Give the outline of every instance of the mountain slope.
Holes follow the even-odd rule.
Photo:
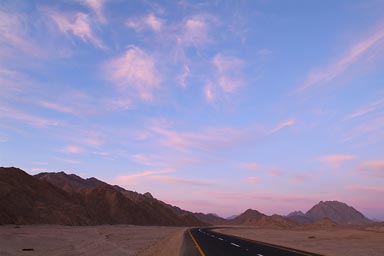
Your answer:
[[[325,218],[328,218],[338,224],[366,224],[372,222],[361,213],[352,207],[344,203],[336,201],[326,201],[324,202],[322,201],[315,205],[304,215],[313,221],[318,221]]]
[[[94,178],[84,179],[75,175],[70,175],[63,173],[47,173],[31,176],[18,168],[0,168],[0,224],[54,224],[77,225],[119,224],[180,226],[201,225],[206,225],[193,216],[187,215],[178,216],[170,209],[164,206],[156,199],[148,195],[142,195],[138,193],[125,190],[119,187],[110,185]],[[128,197],[124,193],[134,196],[135,200]]]
[[[0,224],[54,224],[77,225],[83,225],[92,224],[90,220],[80,198],[70,195],[64,191],[59,189],[47,182],[36,179],[19,169],[15,168],[4,168],[0,167]]]

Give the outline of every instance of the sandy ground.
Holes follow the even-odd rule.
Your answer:
[[[110,255],[117,256],[122,255],[129,256],[134,255],[145,256],[160,255],[178,256],[182,241],[184,228],[174,227],[143,227],[123,225],[76,227],[49,225],[36,225],[18,226],[11,225],[7,226],[0,226],[0,256],[17,255],[50,255],[54,256],[65,255]]]
[[[330,228],[317,230],[305,229],[286,230],[270,229],[248,228],[238,228],[229,228],[217,229],[215,231],[259,241],[270,243],[303,250],[329,256],[338,256],[342,255],[355,256],[380,256],[384,255],[384,228]]]

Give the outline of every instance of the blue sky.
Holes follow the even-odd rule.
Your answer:
[[[229,216],[251,208],[270,214],[274,213],[285,214],[294,210],[306,211],[320,200],[340,200],[357,208],[369,217],[384,219],[383,197],[384,189],[384,38],[383,1],[130,1],[109,0],[32,1],[13,0],[0,2],[0,162],[2,166],[18,166],[33,174],[44,171],[63,171],[87,177],[92,176],[142,193],[149,191],[157,198],[192,211],[215,212],[223,216]]]

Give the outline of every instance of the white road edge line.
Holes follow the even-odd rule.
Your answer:
[[[224,240],[221,238],[217,238],[222,241]]]
[[[236,244],[231,242],[230,244],[237,247],[240,247],[240,245]]]
[[[257,254],[257,256],[264,256],[261,254]]]

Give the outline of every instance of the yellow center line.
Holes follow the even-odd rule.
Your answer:
[[[194,243],[201,256],[205,256],[205,255],[201,248],[194,237],[193,236],[190,231],[190,230],[189,228],[188,232]]]

